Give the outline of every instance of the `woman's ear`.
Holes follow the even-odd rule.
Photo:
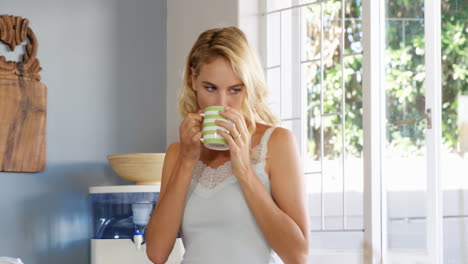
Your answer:
[[[195,70],[192,66],[191,69],[191,86],[192,90],[196,92],[196,81]]]

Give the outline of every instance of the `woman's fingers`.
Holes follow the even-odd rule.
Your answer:
[[[200,132],[200,128],[195,126],[191,128],[191,135],[193,135],[199,132]]]
[[[193,127],[201,128],[200,127],[202,121],[202,117],[201,116],[197,114],[189,113],[182,123],[182,128],[185,129],[190,129]]]
[[[192,137],[192,139],[191,137],[193,143],[199,143],[202,136],[201,132],[196,132]]]
[[[227,126],[226,128],[233,133],[232,134],[233,138],[238,138],[240,134],[242,136],[240,137],[245,137],[248,133],[248,131],[246,127],[245,120],[242,114],[236,110],[231,108],[231,109],[224,112],[220,112],[221,115],[226,118],[232,122],[233,122],[234,126],[233,127],[232,125],[230,130]],[[232,128],[235,128],[235,134],[232,130]]]
[[[223,120],[218,120],[214,121],[220,126],[228,130],[229,132],[229,134],[224,131],[225,133],[234,139],[238,139],[240,134],[236,128],[233,123],[227,122]]]
[[[235,144],[234,139],[226,132],[220,129],[217,129],[217,133],[223,137],[228,143],[228,145],[232,148]]]
[[[202,121],[203,117],[198,113],[189,113],[188,115],[187,113],[187,118],[189,119],[196,120],[200,122]]]
[[[188,144],[198,143],[201,135],[200,131],[201,127],[202,118],[199,114],[195,113],[189,113],[182,122],[180,126],[180,139],[182,142],[186,142]]]

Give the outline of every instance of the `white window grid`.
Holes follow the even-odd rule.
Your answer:
[[[381,143],[384,139],[384,124],[385,110],[382,96],[385,92],[384,71],[381,65],[384,61],[383,56],[385,49],[385,0],[376,1],[363,1],[363,30],[367,35],[367,39],[362,39],[363,49],[367,51],[363,59],[363,67],[367,69],[367,74],[363,75],[362,87],[369,87],[363,90],[363,108],[367,108],[367,115],[364,111],[363,123],[368,125],[364,128],[365,140],[364,149],[365,173],[365,185],[364,202],[367,212],[364,216],[365,228],[365,240],[372,248],[371,258],[365,258],[373,263],[388,262],[386,239],[386,196],[384,191],[385,180],[381,178],[382,160],[382,148]],[[440,111],[439,107],[440,94],[440,0],[425,0],[425,8],[427,12],[425,16],[426,58],[428,82],[428,102],[426,106],[435,109],[433,124],[436,128],[428,131],[427,136],[432,139],[432,143],[428,146],[428,150],[436,153],[440,145]],[[432,172],[427,174],[429,201],[430,205],[427,209],[428,220],[427,229],[427,245],[429,253],[428,260],[432,263],[442,263],[443,249],[440,243],[442,235],[440,181],[440,157],[436,155],[427,160],[428,170]],[[267,16],[272,14],[313,4],[323,3],[328,1],[317,1],[266,12]],[[304,135],[302,134],[298,137],[300,141],[301,153],[305,157]],[[304,115],[300,116],[301,128],[304,128]],[[304,107],[304,96],[301,96],[301,111]],[[285,118],[281,115],[283,121],[297,120]],[[281,70],[281,62],[277,67]],[[325,116],[321,112],[321,120]],[[283,112],[280,105],[280,115]]]
[[[307,135],[306,118],[308,118],[306,109],[308,102],[302,72],[302,67],[308,63],[319,63],[320,67],[320,117],[320,165],[320,169],[308,169],[306,164],[305,176],[310,177],[320,175],[320,205],[321,211],[320,228],[316,228],[311,230],[313,232],[336,231],[347,232],[363,232],[365,228],[349,228],[347,221],[346,175],[345,152],[345,98],[345,68],[344,58],[352,56],[362,56],[362,52],[352,52],[345,55],[345,22],[351,18],[345,18],[345,0],[341,0],[340,23],[341,30],[339,47],[340,49],[340,55],[339,62],[341,66],[341,106],[339,110],[335,112],[325,113],[323,108],[324,104],[324,70],[325,66],[324,61],[324,31],[324,4],[328,2],[338,2],[335,0],[323,0],[306,3],[293,5],[289,7],[272,10],[263,14],[267,17],[279,15],[279,26],[277,34],[279,35],[279,61],[270,66],[267,62],[266,73],[276,70],[280,73],[275,77],[279,79],[279,89],[280,101],[276,108],[283,124],[292,123],[289,127],[295,132],[300,148],[303,161],[307,162],[308,151],[307,150]],[[341,180],[342,184],[341,197],[341,215],[342,219],[341,228],[326,228],[325,210],[326,206],[324,197],[325,193],[324,186],[325,178],[323,169],[324,153],[324,118],[336,116],[341,117]],[[302,59],[303,49],[303,9],[308,7],[320,8],[320,58],[314,59]],[[293,45],[298,46],[298,50],[292,51],[293,55],[297,63],[292,65],[292,83],[288,83],[283,80],[283,49],[282,45],[283,31],[283,14],[290,13],[293,18],[296,17],[292,22],[292,34],[299,38],[293,39]],[[300,109],[299,116],[289,113],[285,113],[282,100],[285,94],[284,88],[285,84],[291,87],[300,87],[300,91],[291,89],[291,93],[296,95],[295,99],[300,98]],[[294,85],[294,80],[301,80],[299,85]],[[296,123],[300,121],[300,126]]]

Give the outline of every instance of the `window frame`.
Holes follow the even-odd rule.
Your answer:
[[[384,102],[385,98],[385,42],[386,5],[385,0],[378,0],[374,1],[362,1],[363,36],[362,40],[363,76],[362,80],[363,98],[363,122],[364,144],[363,154],[364,188],[364,238],[365,242],[364,251],[365,263],[386,263],[389,259],[387,253],[387,199],[385,189],[385,180],[382,176],[382,165],[383,142],[385,142],[385,123],[386,111]],[[428,255],[426,260],[437,263],[443,263],[443,247],[442,188],[440,166],[441,126],[441,39],[440,23],[441,19],[440,0],[425,0],[425,14],[424,18],[426,43],[425,50],[426,78],[426,93],[427,97],[426,108],[431,108],[433,128],[426,130],[426,138],[431,142],[427,147],[428,153],[437,153],[428,158],[427,165],[427,187],[428,197],[427,218],[427,247]],[[306,124],[305,119],[307,115],[305,108],[307,104],[303,89],[301,89],[301,124],[300,145],[302,158],[306,161],[306,132]],[[262,56],[266,62],[266,12],[264,12],[260,24],[260,42],[263,52]],[[266,11],[266,0],[259,0],[260,10]],[[301,6],[299,0],[293,0],[296,6]],[[314,2],[324,2],[324,0],[318,0]],[[414,258],[413,254],[407,258]]]

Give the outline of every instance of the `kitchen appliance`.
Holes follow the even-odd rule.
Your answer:
[[[146,254],[145,233],[150,216],[158,199],[160,190],[160,185],[124,185],[120,186],[108,186],[90,187],[89,191],[92,211],[93,235],[91,242],[91,264],[126,264],[130,263],[135,264],[151,264],[152,262],[148,259]],[[184,251],[181,238],[177,238],[173,249],[166,263],[170,264],[181,263]]]

